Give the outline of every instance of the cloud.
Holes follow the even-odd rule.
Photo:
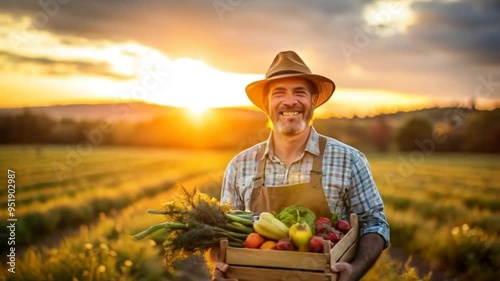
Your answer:
[[[353,22],[353,15],[359,12],[361,6],[351,1],[275,1],[250,1],[246,0],[234,1],[219,0],[211,1],[167,1],[159,0],[145,1],[119,0],[101,1],[97,0],[81,1],[70,1],[66,4],[57,6],[43,6],[34,1],[22,0],[5,0],[4,8],[13,14],[30,16],[35,27],[61,35],[77,36],[95,39],[105,38],[117,42],[132,40],[163,50],[171,57],[191,57],[204,60],[226,71],[247,72],[262,72],[261,65],[267,64],[270,56],[283,49],[304,49],[308,46],[315,44],[331,50],[332,37],[339,40],[338,34],[349,29],[344,24]],[[44,26],[36,25],[40,21],[36,15],[41,13],[50,14]],[[215,3],[226,3],[231,8],[223,11],[218,10]],[[255,58],[246,63],[244,69],[238,60],[247,56]],[[59,2],[46,0],[42,2]]]
[[[440,50],[461,56],[480,63],[489,63],[496,64],[500,63],[500,35],[500,2],[496,1],[453,1],[449,2],[419,2],[414,4],[414,9],[418,20],[416,25],[410,29],[410,35],[414,40],[431,48],[436,48]]]
[[[11,72],[21,72],[29,74],[57,76],[68,76],[85,75],[104,76],[110,78],[119,80],[132,79],[133,77],[121,74],[111,71],[111,65],[106,62],[98,62],[71,60],[54,59],[46,57],[31,57],[4,51],[0,51],[0,71]]]
[[[86,1],[67,0],[58,7],[43,8],[38,1],[22,0],[2,0],[2,7],[12,15],[33,17],[38,13],[54,14],[38,29],[62,36],[77,37],[94,41],[101,40],[119,43],[131,40],[161,51],[170,58],[188,57],[203,61],[212,66],[225,71],[240,73],[264,73],[278,51],[294,49],[302,56],[313,71],[331,77],[340,88],[372,88],[394,90],[431,96],[440,95],[467,97],[473,91],[478,75],[500,74],[498,70],[500,42],[500,11],[498,1],[444,1],[436,2],[413,0],[410,6],[415,18],[413,24],[404,31],[387,37],[381,37],[376,30],[386,28],[383,24],[369,27],[363,15],[364,8],[378,1],[281,0],[277,1],[242,0],[205,0],[167,1],[161,0],[139,1],[132,0]],[[76,72],[113,74],[106,63],[96,64],[80,59],[89,66],[74,65],[63,63]],[[341,47],[343,43],[353,46],[355,51],[348,58]],[[217,9],[216,3],[226,4],[225,9]],[[442,93],[443,85],[447,87],[447,93]],[[62,42],[66,44],[81,44],[78,42]],[[59,3],[48,0],[43,2]]]
[[[289,1],[225,0],[203,1],[188,0],[184,1],[170,1],[156,0],[146,1],[118,0],[102,1],[98,0],[78,1],[74,0],[58,1],[2,0],[3,9],[13,14],[31,16],[35,27],[40,20],[37,14],[47,14],[46,24],[38,28],[59,34],[117,41],[135,40],[164,51],[173,58],[188,56],[204,60],[228,71],[261,72],[261,66],[269,61],[269,57],[280,50],[293,48],[300,50],[314,49],[320,52],[328,52],[336,62],[344,58],[338,47],[338,43],[352,41],[356,28],[362,28],[365,24],[362,14],[365,5],[378,1]],[[438,48],[446,52],[459,54],[479,63],[496,63],[500,61],[500,55],[496,50],[500,49],[500,12],[498,1],[453,1],[427,2],[416,1],[412,6],[416,21],[407,34],[401,37],[402,42],[407,37],[426,48]],[[252,58],[243,69],[238,59],[246,55]]]

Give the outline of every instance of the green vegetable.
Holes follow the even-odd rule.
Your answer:
[[[253,219],[250,217],[243,217],[239,215],[237,215],[225,213],[226,214],[224,214],[227,220],[231,222],[238,222],[242,224],[250,227],[253,226]]]
[[[178,261],[186,258],[188,254],[203,255],[203,253],[211,248],[220,244],[220,240],[225,239],[233,246],[238,247],[242,247],[248,235],[252,232],[253,221],[252,212],[233,210],[229,210],[222,208],[217,200],[204,193],[198,191],[196,188],[190,191],[181,186],[181,190],[174,199],[164,204],[164,210],[149,209],[148,213],[156,215],[164,215],[166,220],[130,237],[137,240],[143,239],[155,232],[161,230],[165,231],[163,245],[165,249],[165,264],[170,271],[173,271],[173,264]]]
[[[279,212],[276,216],[279,220],[283,222],[287,227],[291,227],[293,224],[304,222],[308,224],[314,235],[314,222],[316,217],[312,210],[302,206],[288,206]]]
[[[252,231],[253,233],[253,228],[249,227],[237,222],[232,222],[227,224],[223,227],[223,228],[227,230],[234,231],[241,233],[245,233],[250,234]]]
[[[147,237],[153,233],[161,229],[166,229],[167,231],[171,231],[175,230],[184,229],[184,230],[188,229],[187,225],[182,223],[168,222],[163,222],[165,223],[161,223],[154,225],[147,229],[141,232],[131,236],[131,238],[138,240],[143,239]]]

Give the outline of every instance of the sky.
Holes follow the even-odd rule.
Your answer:
[[[249,83],[261,79],[277,53],[286,50],[296,51],[314,73],[326,76],[336,83],[337,89],[329,102],[319,108],[322,114],[334,116],[363,115],[433,106],[464,105],[474,99],[478,108],[491,108],[500,106],[500,1],[375,1],[289,0],[271,1],[249,0],[204,0],[200,1],[138,0],[0,0],[0,107],[43,106],[61,104],[140,101],[185,107],[198,112],[210,107],[251,106],[243,88]]]

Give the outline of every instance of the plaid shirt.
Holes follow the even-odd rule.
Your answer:
[[[377,188],[373,180],[367,159],[361,152],[328,136],[323,158],[322,178],[323,188],[331,211],[341,214],[343,219],[348,219],[348,214],[353,212],[358,213],[361,235],[368,233],[377,233],[385,239],[385,247],[388,246],[390,233],[388,224],[383,210],[384,206]],[[274,154],[271,135],[267,141],[258,144],[238,154],[229,164],[225,172],[221,198],[222,203],[229,203],[235,209],[245,209],[249,210],[254,178],[257,172],[257,153],[262,145],[266,146],[264,157],[266,157],[265,186],[269,187],[309,182],[313,159],[313,155],[319,156],[319,134],[311,127],[311,133],[303,154],[288,167]]]

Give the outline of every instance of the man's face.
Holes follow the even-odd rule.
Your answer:
[[[269,83],[268,88],[269,89],[267,98],[269,114],[270,117],[275,129],[279,132],[286,135],[292,135],[300,133],[307,128],[313,114],[313,108],[312,95],[309,83],[304,78],[283,78]]]

